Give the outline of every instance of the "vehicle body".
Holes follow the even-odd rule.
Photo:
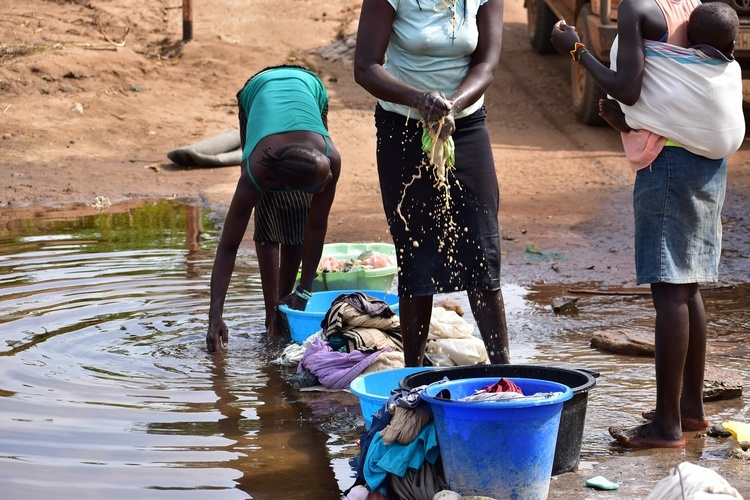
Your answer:
[[[555,23],[561,19],[575,26],[580,38],[595,57],[608,66],[610,50],[617,33],[617,10],[620,0],[524,0],[527,11],[527,28],[530,44],[535,51],[542,54],[555,52],[550,40],[550,33]],[[604,123],[602,118],[598,115],[598,100],[606,95],[586,71],[579,65],[571,63],[572,105],[577,118],[584,123],[591,125],[599,125]],[[740,30],[734,54],[736,58],[743,67],[743,74],[750,69],[750,0],[714,0],[726,2],[737,11],[740,22]]]

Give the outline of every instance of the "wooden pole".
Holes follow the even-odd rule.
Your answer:
[[[192,27],[193,17],[192,0],[182,0],[183,22],[183,36],[182,41],[185,43],[191,41],[193,32],[193,25]]]

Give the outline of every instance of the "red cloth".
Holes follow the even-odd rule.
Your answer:
[[[483,390],[488,393],[509,392],[515,392],[523,395],[522,391],[513,381],[503,378],[502,377],[499,381],[492,385],[484,388]]]

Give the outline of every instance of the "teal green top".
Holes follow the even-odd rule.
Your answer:
[[[247,127],[245,133],[245,144],[242,156],[244,162],[262,139],[270,135],[295,131],[307,131],[320,133],[324,137],[330,137],[321,117],[329,99],[325,86],[315,74],[305,69],[283,67],[270,69],[260,73],[251,79],[240,93],[239,101],[245,112],[247,119]]]

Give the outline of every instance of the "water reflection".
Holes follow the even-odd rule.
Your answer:
[[[177,498],[271,498],[331,499],[352,484],[358,449],[355,442],[364,429],[357,398],[345,392],[296,391],[285,381],[294,370],[273,364],[285,341],[264,335],[262,294],[254,254],[249,246],[238,259],[224,317],[232,332],[229,352],[210,356],[204,350],[210,273],[218,234],[216,224],[196,203],[157,201],[115,205],[106,212],[38,209],[0,211],[0,477],[4,497],[19,498],[31,491],[38,497]],[[605,426],[640,423],[638,412],[654,404],[652,359],[603,354],[589,347],[592,333],[604,328],[652,328],[652,309],[648,296],[583,295],[571,314],[554,314],[549,307],[553,299],[576,287],[505,285],[513,362],[589,368],[601,374],[590,395],[582,451],[582,462],[595,462],[615,452]],[[747,351],[741,335],[748,330],[750,291],[745,285],[705,295],[711,334],[710,364],[730,368],[748,378]],[[707,405],[713,423],[731,418],[747,420],[748,396]],[[701,447],[680,451],[688,457],[725,458],[726,442],[707,438]],[[465,293],[452,298],[460,303]]]

